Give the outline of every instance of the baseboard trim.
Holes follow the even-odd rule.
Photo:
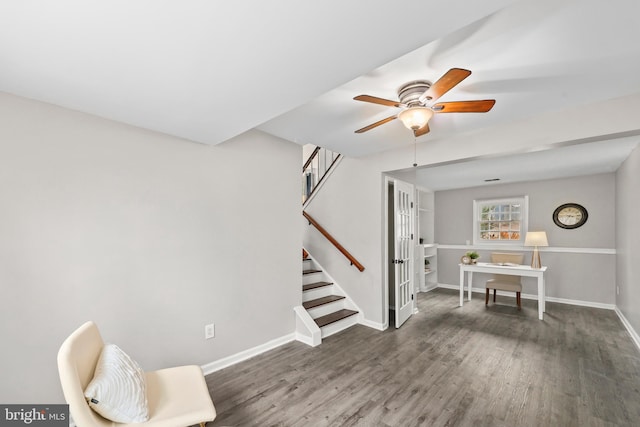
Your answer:
[[[383,331],[389,326],[385,327],[385,325],[381,323],[375,322],[362,318],[361,318],[358,323],[363,325],[380,331]]]
[[[604,309],[611,310],[615,310],[616,306],[613,304],[609,304],[594,302],[578,300],[567,299],[552,297],[546,297],[546,301],[578,306],[583,306],[587,307]],[[533,299],[537,300],[537,295],[531,295],[529,299]]]
[[[314,347],[313,339],[300,333],[296,332],[295,335],[295,340],[303,343],[312,347]]]
[[[297,338],[295,333],[291,333],[258,346],[246,350],[224,358],[201,366],[204,376],[246,360],[265,352],[276,348],[293,341]]]
[[[422,292],[429,292],[437,288],[438,286],[438,284],[436,283],[431,283],[430,286],[426,286],[419,291]]]
[[[613,304],[609,304],[587,301],[560,298],[547,296],[545,301],[571,305],[605,309],[611,310],[615,310],[616,306]],[[459,285],[452,285],[439,283],[437,287],[455,290],[459,291]],[[528,294],[522,293],[521,296],[523,299],[536,300],[538,299],[537,294]],[[472,292],[484,295],[486,292],[485,288],[472,288]],[[498,291],[497,294],[503,296],[514,296],[513,292],[508,292]],[[465,287],[465,293],[467,292]]]
[[[627,330],[631,337],[638,350],[640,350],[640,337],[623,314],[619,309],[617,306],[614,310]]]

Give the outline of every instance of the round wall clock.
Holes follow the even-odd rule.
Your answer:
[[[567,203],[557,207],[553,214],[553,221],[558,226],[565,229],[574,229],[583,225],[588,220],[588,211],[582,206],[575,203]]]

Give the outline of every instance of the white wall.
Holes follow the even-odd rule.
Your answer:
[[[617,284],[619,288],[619,293],[616,297],[616,305],[637,333],[640,331],[640,225],[638,221],[640,208],[640,147],[637,147],[617,171],[616,176],[616,236],[617,258]]]
[[[550,246],[576,248],[615,248],[615,173],[593,175],[506,184],[498,184],[454,190],[435,192],[435,220],[436,224],[435,237],[437,242],[443,244],[465,244],[466,240],[473,242],[473,223],[472,219],[473,199],[491,199],[525,195],[529,195],[529,231],[546,230]],[[588,220],[582,227],[570,230],[560,228],[554,224],[552,214],[558,206],[571,201],[582,205],[588,210]]]
[[[5,94],[0,95],[0,279],[2,306],[0,313],[0,403],[63,403],[57,375],[56,353],[65,337],[87,319],[97,321],[105,340],[118,344],[148,370],[182,364],[205,364],[294,332],[295,324],[293,307],[301,302],[300,250],[303,235],[299,226],[301,147],[254,130],[216,147],[205,146]],[[216,338],[204,340],[204,324],[215,322]]]
[[[438,279],[441,284],[457,285],[459,281],[458,263],[460,258],[469,248],[464,247],[467,239],[473,242],[473,200],[529,195],[529,231],[546,231],[550,247],[541,249],[542,264],[549,266],[546,276],[547,296],[596,304],[613,305],[615,301],[614,291],[615,281],[615,175],[611,173],[597,175],[509,184],[502,184],[438,192],[435,193],[435,238],[437,243],[447,245],[464,245],[458,248],[438,249]],[[587,222],[580,228],[569,230],[560,228],[553,223],[552,214],[558,206],[570,202],[579,203],[587,209],[589,216]],[[523,293],[537,295],[535,280],[524,279]],[[525,263],[531,263],[531,248],[519,247],[504,250],[525,253]],[[479,245],[474,247],[481,256],[481,260],[489,260],[491,252],[496,250],[481,250]],[[474,286],[484,288],[485,275],[474,274]]]

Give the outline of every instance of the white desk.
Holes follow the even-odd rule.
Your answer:
[[[472,284],[473,272],[483,273],[513,275],[532,277],[537,277],[538,293],[538,309],[539,319],[543,321],[543,317],[545,310],[545,288],[544,273],[547,268],[546,266],[536,269],[526,265],[510,266],[505,266],[489,263],[478,262],[477,264],[459,264],[460,270],[460,306],[463,306],[464,298],[464,286],[465,272],[468,272],[468,300],[471,301]]]

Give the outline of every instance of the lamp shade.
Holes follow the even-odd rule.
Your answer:
[[[542,231],[538,231],[534,232],[527,232],[525,239],[524,246],[548,246],[548,242],[546,232]]]
[[[407,128],[415,131],[425,126],[432,117],[434,113],[430,108],[424,107],[410,107],[400,112],[397,116]]]

